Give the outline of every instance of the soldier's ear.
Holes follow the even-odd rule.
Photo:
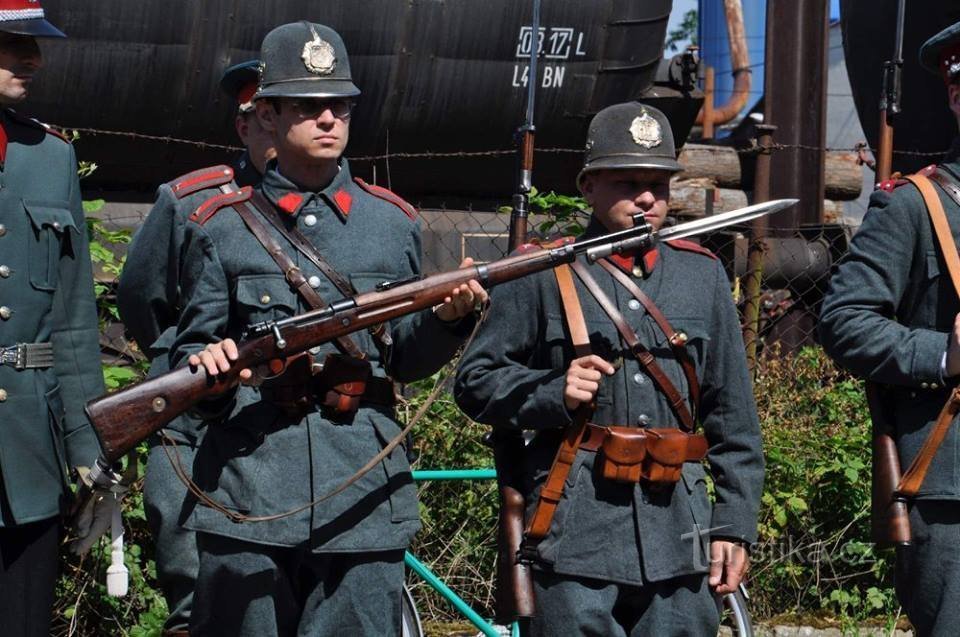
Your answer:
[[[951,82],[948,86],[948,93],[949,101],[948,99],[949,106],[957,118],[960,123],[960,82]]]
[[[277,128],[277,120],[278,114],[271,100],[267,99],[260,99],[255,102],[255,110],[256,116],[261,127],[266,131],[270,133],[276,132]]]

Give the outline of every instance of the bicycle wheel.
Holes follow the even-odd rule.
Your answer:
[[[728,594],[717,600],[721,613],[721,635],[730,634],[734,637],[753,637],[754,633],[748,610],[747,602],[748,596],[745,587],[742,583],[735,592]],[[729,629],[729,634],[723,629]]]
[[[401,606],[402,613],[401,618],[402,637],[424,637],[423,628],[412,596],[408,588],[404,586],[402,595]]]

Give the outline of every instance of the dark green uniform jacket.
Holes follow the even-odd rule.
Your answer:
[[[275,514],[301,506],[339,486],[401,430],[389,408],[364,403],[350,422],[337,424],[315,412],[300,420],[285,418],[275,406],[260,400],[259,389],[243,386],[237,391],[225,417],[209,422],[194,467],[194,479],[217,501],[253,515]],[[203,224],[191,221],[186,228],[184,270],[181,278],[184,306],[171,360],[173,366],[184,365],[188,354],[228,336],[238,340],[247,325],[265,320],[285,318],[309,309],[287,283],[279,268],[231,208],[223,208]],[[378,282],[408,278],[420,274],[420,225],[398,205],[368,192],[351,178],[348,163],[343,159],[340,172],[326,189],[318,193],[302,193],[271,164],[260,187],[266,197],[281,207],[335,269],[347,277],[360,292],[371,291]],[[309,541],[314,550],[326,552],[404,549],[419,526],[415,491],[404,450],[398,447],[381,465],[339,495],[310,510],[274,522],[234,524],[212,509],[197,505],[185,524],[188,528],[270,545],[291,546]],[[384,361],[367,332],[354,335],[357,343],[369,355],[375,376],[390,374],[401,383],[429,376],[450,360],[471,326],[467,320],[449,327],[427,311],[392,322],[389,328],[394,342]],[[342,296],[316,268],[275,232],[277,239],[328,303]],[[192,209],[218,191],[203,191],[177,203]],[[322,345],[319,359],[334,347]]]
[[[688,462],[678,485],[659,492],[604,480],[594,469],[595,454],[580,450],[571,470],[549,534],[538,547],[542,565],[558,573],[630,584],[640,584],[708,570],[704,552],[711,527],[715,535],[754,542],[763,473],[758,423],[729,282],[719,262],[708,254],[664,244],[647,279],[634,279],[663,312],[675,329],[685,331],[702,389],[700,416],[710,447],[708,458],[716,485],[717,502],[712,508],[706,494],[704,467]],[[566,370],[574,357],[553,272],[547,271],[496,287],[487,319],[461,362],[456,385],[456,401],[467,414],[484,424],[537,431],[527,450],[524,469],[529,520],[538,491],[554,458],[562,428],[572,422],[563,400]],[[618,366],[616,373],[602,381],[592,422],[603,425],[677,427],[677,422],[665,399],[621,343],[616,328],[578,279],[576,283],[594,353]],[[651,317],[598,265],[589,269],[684,396],[688,388],[681,369]],[[599,230],[594,223],[586,236]]]
[[[117,296],[118,309],[126,330],[152,362],[150,374],[155,375],[169,370],[167,353],[176,333],[177,317],[181,307],[180,295],[181,291],[180,278],[182,268],[184,227],[192,210],[176,204],[181,197],[174,189],[190,175],[184,175],[158,188],[157,201],[133,239],[119,281]],[[238,186],[254,185],[260,181],[261,175],[253,168],[246,151],[233,166],[233,178]],[[196,443],[198,421],[187,417],[180,417],[171,422],[167,429],[184,442]],[[190,173],[194,175],[220,171],[219,166]],[[224,176],[224,183],[230,182],[229,176]]]
[[[887,397],[896,434],[901,465],[905,471],[917,453],[956,381],[941,377],[941,365],[953,324],[960,307],[919,190],[907,182],[888,192],[879,189],[871,197],[869,209],[851,243],[851,247],[834,274],[822,307],[818,333],[825,350],[840,364],[863,377],[889,386]],[[941,499],[960,499],[960,436],[952,426],[935,458],[918,497]],[[960,242],[960,208],[936,186],[955,240]],[[960,140],[956,140],[943,168],[953,173],[955,181],[960,173]]]
[[[39,124],[5,110],[0,117],[9,140],[0,177],[0,305],[9,309],[9,315],[0,308],[0,346],[50,341],[54,348],[54,368],[17,370],[8,365],[0,366],[0,443],[0,470],[3,492],[0,507],[0,526],[22,524],[58,515],[65,502],[69,468],[79,465],[91,466],[100,450],[83,410],[86,401],[104,393],[98,342],[98,325],[86,228],[81,202],[75,155],[71,145]]]

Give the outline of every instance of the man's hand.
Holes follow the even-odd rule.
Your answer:
[[[950,335],[948,344],[945,375],[947,377],[952,377],[960,375],[960,314],[957,314],[954,321],[953,329]]]
[[[189,357],[188,364],[193,369],[203,366],[209,376],[214,376],[228,372],[231,368],[231,362],[238,359],[238,349],[233,339],[227,338],[220,342],[208,344],[202,351]],[[244,369],[239,372],[239,381],[244,382],[252,379],[252,370]]]
[[[722,540],[713,540],[710,545],[710,567],[708,583],[717,595],[724,595],[735,591],[746,573],[749,565],[749,556],[745,547],[738,543]]]
[[[471,280],[467,283],[462,284],[452,290],[449,296],[445,297],[444,303],[436,307],[434,311],[438,319],[445,322],[452,322],[460,319],[472,312],[479,305],[485,304],[488,299],[488,292],[475,280]],[[466,268],[473,265],[473,258],[467,257],[461,263],[459,268]]]
[[[566,375],[566,382],[564,390],[564,403],[569,411],[573,411],[583,403],[588,403],[592,401],[599,389],[599,384],[603,374],[614,375],[615,368],[608,362],[598,356],[592,354],[572,361]]]

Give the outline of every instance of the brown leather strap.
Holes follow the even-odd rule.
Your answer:
[[[300,269],[286,253],[265,227],[256,212],[244,202],[237,203],[233,206],[247,227],[263,246],[280,268],[289,284],[304,300],[312,309],[321,309],[328,306],[310,284]],[[342,353],[360,359],[365,359],[366,355],[354,342],[350,336],[343,336],[335,339],[334,343]]]
[[[700,388],[693,362],[685,346],[687,341],[686,335],[675,331],[663,314],[655,304],[627,274],[606,259],[600,259],[599,264],[639,301],[654,320],[666,337],[672,351],[680,365],[686,378],[689,390],[691,410],[695,423],[700,401]]]
[[[571,264],[572,269],[601,307],[613,322],[630,351],[666,398],[672,410],[677,417],[683,429],[689,432],[694,430],[695,422],[683,396],[662,369],[649,351],[640,341],[636,333],[629,325],[610,298],[604,293],[582,262],[576,261]]]
[[[334,286],[345,297],[355,296],[358,292],[349,280],[333,268],[309,240],[296,226],[290,226],[284,222],[276,208],[261,192],[254,190],[251,195],[251,203],[272,226],[301,253],[317,267],[321,272]],[[386,329],[386,325],[383,323],[367,328],[385,361],[386,351],[392,341]]]
[[[960,390],[954,389],[950,397],[942,409],[934,426],[931,430],[907,471],[903,474],[897,487],[897,493],[905,497],[911,497],[917,494],[924,481],[933,459],[943,441],[952,422],[960,409]],[[960,257],[941,201],[929,178],[919,174],[904,177],[917,187],[923,198],[941,251],[944,257],[955,292],[960,298]],[[944,177],[940,176],[937,182],[943,184]]]
[[[588,421],[592,412],[592,406],[582,404],[573,414],[573,421],[567,428],[543,486],[534,512],[526,528],[523,551],[528,554],[533,551],[536,545],[549,531],[558,504],[562,496],[564,485],[573,464]],[[554,269],[559,288],[562,305],[576,356],[581,357],[591,354],[588,331],[569,266],[564,264]]]
[[[917,187],[924,199],[939,246],[944,257],[955,292],[960,298],[960,257],[940,199],[929,179],[919,174],[904,177]]]
[[[953,181],[952,177],[944,172],[940,168],[932,173],[928,178],[938,184],[951,199],[960,207],[960,187]]]
[[[910,466],[901,478],[896,490],[899,495],[906,497],[913,497],[918,493],[936,453],[945,438],[950,426],[960,411],[960,388],[955,388],[942,409],[934,426]]]

